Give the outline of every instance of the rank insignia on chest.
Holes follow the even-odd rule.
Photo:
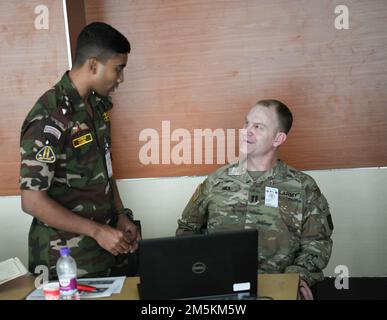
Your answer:
[[[109,116],[107,112],[104,112],[102,115],[104,121],[106,122],[110,122],[110,120]]]
[[[89,128],[86,123],[79,123],[77,120],[71,130],[71,135],[73,135],[79,133],[80,131],[89,130]]]
[[[73,143],[74,148],[77,148],[85,144],[89,143],[93,141],[93,137],[92,137],[91,133],[88,133],[72,140],[72,145]]]
[[[35,157],[37,161],[48,163],[53,163],[56,161],[56,157],[54,152],[51,147],[52,146],[45,146],[39,150]]]

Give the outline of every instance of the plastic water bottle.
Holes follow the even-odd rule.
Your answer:
[[[56,267],[60,288],[60,295],[62,300],[79,300],[79,296],[77,288],[77,268],[75,260],[70,256],[70,250],[67,246],[60,249],[61,256],[57,262]]]

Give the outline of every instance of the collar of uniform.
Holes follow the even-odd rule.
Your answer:
[[[59,85],[64,92],[64,94],[68,96],[72,104],[75,112],[76,111],[86,110],[86,105],[82,100],[75,86],[71,80],[68,74],[68,70],[62,77],[59,83]],[[112,109],[112,103],[109,97],[101,97],[96,92],[92,92],[89,97],[89,102],[93,108],[101,102],[105,112],[106,111]]]
[[[275,166],[267,171],[260,177],[257,180],[258,184],[259,183],[268,179],[271,178],[271,180],[281,180],[285,178],[286,176],[287,168],[284,162],[279,159],[278,159]]]
[[[228,175],[233,176],[239,176],[243,175],[247,172],[245,162],[245,160],[242,160],[230,165],[228,169]]]
[[[268,178],[272,178],[272,180],[276,179],[280,179],[286,177],[287,168],[284,162],[278,159],[276,165],[272,168],[262,174],[255,182],[259,183],[268,179]],[[248,173],[246,167],[246,159],[239,161],[231,166],[230,167],[228,173],[231,176],[233,176],[238,179],[243,180],[246,182],[251,181],[249,182],[254,182],[250,175]]]
[[[278,159],[277,162],[276,166],[272,168],[273,172],[273,176],[274,178],[283,179],[287,176],[288,167],[287,166],[282,160]]]
[[[113,105],[110,96],[105,97],[98,95],[96,92],[92,92],[90,95],[89,100],[92,105],[93,106],[98,105],[100,102],[103,108],[103,111],[107,111],[111,109],[112,109]]]
[[[66,72],[62,77],[59,83],[58,84],[64,95],[68,97],[71,102],[74,111],[86,110],[86,106],[82,100],[75,86],[68,75],[69,71],[66,71]]]
[[[243,159],[229,166],[228,171],[228,175],[235,179],[236,179],[243,182],[243,183],[247,183],[250,179],[252,181],[251,177],[250,176],[247,172],[246,166],[245,164],[245,160]]]

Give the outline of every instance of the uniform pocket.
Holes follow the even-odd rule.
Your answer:
[[[71,146],[75,157],[80,164],[84,165],[94,161],[98,156],[98,147],[95,139],[93,135],[90,131],[84,131],[80,133],[71,137],[71,142],[72,146]]]
[[[71,137],[71,145],[67,148],[66,157],[67,155],[66,164],[66,172],[68,184],[72,187],[82,187],[91,186],[106,181],[106,170],[104,164],[104,160],[100,152],[96,141],[93,134],[89,131],[84,131]]]

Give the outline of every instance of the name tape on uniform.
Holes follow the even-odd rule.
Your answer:
[[[93,136],[92,138],[91,132],[80,137],[73,139],[72,141],[74,148],[77,148],[85,144],[89,143],[93,141]]]

